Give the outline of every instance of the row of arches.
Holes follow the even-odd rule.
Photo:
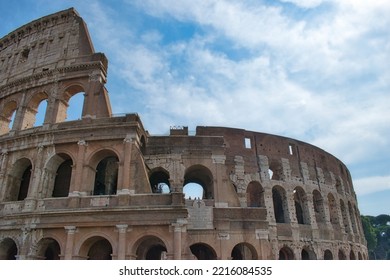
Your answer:
[[[307,247],[303,247],[299,252],[295,253],[289,246],[284,246],[279,250],[278,257],[279,260],[292,260],[296,259],[307,260],[315,260],[319,259],[328,260],[362,260],[366,258],[360,251],[356,253],[352,248],[347,255],[343,249],[338,249],[336,253],[329,249],[325,249],[322,253],[323,255],[318,257],[315,252],[311,248]]]
[[[115,246],[106,238],[102,236],[94,236],[85,240],[81,246],[75,258],[89,260],[109,260],[113,259],[113,254]],[[167,259],[168,250],[166,245],[163,240],[155,236],[146,236],[135,242],[133,259],[144,260],[160,260]],[[63,258],[64,245],[53,238],[44,238],[39,241],[35,247],[36,249],[29,258],[45,260],[58,260]],[[204,260],[217,260],[217,254],[211,246],[205,243],[199,242],[189,246],[190,251],[193,259]],[[235,260],[253,260],[258,258],[255,248],[251,244],[245,243],[239,243],[232,248],[230,259]],[[16,242],[11,238],[4,238],[0,243],[0,260],[16,260],[19,256],[20,249]]]
[[[74,163],[73,159],[68,154],[57,154],[50,159],[45,166],[42,177],[44,189],[43,192],[43,197],[67,197],[69,194],[72,178]],[[90,192],[94,195],[111,195],[116,194],[118,173],[119,160],[115,153],[106,153],[95,157],[95,177],[93,181],[93,190]],[[4,201],[19,201],[23,200],[29,195],[31,183],[32,173],[34,169],[31,159],[23,158],[18,160],[14,163],[8,176],[7,189],[7,193],[5,194]]]
[[[60,122],[80,119],[82,115],[82,107],[83,107],[85,91],[81,85],[74,85],[65,89],[59,99],[55,96],[52,97],[45,91],[38,92],[34,94],[27,100],[23,102],[17,97],[6,101],[2,101],[0,113],[0,135],[7,133],[12,130],[21,130],[43,125],[45,122]]]
[[[288,202],[288,198],[286,190],[280,186],[274,186],[272,189],[272,197],[274,212],[274,218],[277,223],[287,223],[291,222],[291,215],[288,214],[295,211],[295,218],[298,224],[311,224],[312,222],[310,207],[314,210],[315,218],[316,223],[324,223],[328,222],[336,226],[341,226],[345,229],[346,233],[362,234],[362,230],[359,216],[359,212],[356,206],[349,201],[346,203],[340,198],[338,202],[333,194],[330,193],[324,198],[319,190],[314,190],[311,194],[312,198],[311,201],[302,187],[296,187],[293,191],[293,204]],[[294,208],[291,212],[291,206]]]

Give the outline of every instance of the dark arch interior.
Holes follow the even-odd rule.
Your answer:
[[[109,241],[105,239],[101,239],[93,243],[88,252],[88,259],[91,260],[111,260],[112,258],[112,247]]]
[[[215,254],[211,248],[203,244],[195,244],[189,247],[193,255],[199,260],[214,260],[216,259],[216,255]]]

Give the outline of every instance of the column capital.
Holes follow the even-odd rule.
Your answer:
[[[77,229],[76,226],[64,226],[64,229],[68,232],[66,233],[71,234],[75,233]]]
[[[119,224],[115,226],[117,227],[116,228],[118,229],[119,233],[126,233],[128,228],[128,225],[126,224]]]

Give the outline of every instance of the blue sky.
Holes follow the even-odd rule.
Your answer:
[[[192,131],[198,125],[237,127],[295,138],[318,146],[336,156],[347,165],[352,175],[361,213],[367,215],[390,214],[390,0],[348,0],[212,1],[162,0],[82,1],[23,0],[0,2],[1,19],[0,38],[29,21],[73,6],[87,23],[96,51],[105,53],[109,60],[108,80],[107,85],[114,114],[138,112],[146,128],[154,135],[166,134],[170,126],[185,125]]]

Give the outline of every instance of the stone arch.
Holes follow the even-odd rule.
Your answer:
[[[295,211],[298,224],[310,224],[310,218],[308,206],[307,196],[305,192],[302,187],[296,187],[293,191]]]
[[[332,193],[329,193],[327,197],[328,197],[329,216],[330,222],[331,224],[335,225],[339,225],[338,210],[337,203]]]
[[[281,260],[293,260],[295,259],[293,250],[287,246],[285,244],[279,251],[278,259]]]
[[[341,249],[339,249],[338,254],[338,259],[341,260],[346,260],[347,259],[345,254],[343,250]]]
[[[264,195],[264,189],[260,183],[256,181],[252,181],[248,184],[247,189],[247,206],[250,207],[263,207],[265,206]]]
[[[335,187],[337,191],[340,195],[343,195],[344,193],[343,186],[341,181],[338,177],[336,180]]]
[[[37,249],[36,256],[38,259],[53,260],[59,260],[60,258],[61,252],[61,248],[59,243],[53,238],[42,238],[37,244]]]
[[[242,243],[236,244],[232,250],[231,255],[231,259],[234,260],[254,260],[258,259],[258,256],[255,248],[251,244],[244,242]]]
[[[352,248],[349,255],[349,259],[352,260],[356,260],[356,256]]]
[[[150,171],[149,180],[151,188],[153,193],[169,193],[170,191],[170,181],[169,183],[170,176],[168,171],[161,167],[157,167]]]
[[[134,246],[137,260],[161,260],[166,259],[166,255],[168,252],[167,247],[164,241],[158,237],[154,235],[148,235],[141,238],[136,242]]]
[[[8,184],[7,193],[5,199],[7,201],[20,201],[25,199],[28,195],[30,185],[32,169],[32,164],[29,158],[21,158],[14,163],[12,167],[11,171],[8,177]]]
[[[358,252],[358,260],[363,260],[363,257],[361,252]]]
[[[323,198],[321,194],[318,190],[314,190],[312,194],[313,196],[313,203],[316,220],[317,223],[324,223],[325,221],[325,214],[324,203]]]
[[[301,251],[301,259],[304,260],[316,260],[317,258],[317,257],[313,249],[307,246],[304,246]]]
[[[113,250],[111,243],[108,239],[104,237],[99,235],[95,235],[86,239],[82,244],[79,251],[79,257],[84,259],[95,260],[112,260],[112,256]]]
[[[324,260],[333,260],[333,256],[332,252],[328,249],[327,248],[324,252]]]
[[[0,135],[8,133],[13,127],[14,120],[18,106],[17,102],[13,100],[11,100],[5,104],[1,111],[0,120]]]
[[[202,165],[194,165],[190,167],[185,171],[184,182],[184,188],[187,184],[191,183],[195,183],[200,185],[203,189],[203,198],[206,199],[213,199],[214,197],[213,175],[209,169]]]
[[[8,238],[8,237],[1,240],[0,245],[0,260],[16,260],[18,255],[18,248],[16,243],[12,238]]]
[[[93,177],[93,186],[92,195],[112,195],[116,194],[117,188],[118,178],[119,162],[119,158],[116,152],[112,150],[108,149],[104,149],[97,152],[91,157],[90,164],[94,171]]]
[[[205,243],[195,243],[190,246],[191,253],[194,255],[197,260],[215,260],[217,259],[217,255],[214,249],[209,245]]]
[[[45,170],[46,174],[45,181],[45,185],[47,186],[47,190],[46,197],[68,197],[71,182],[73,163],[73,159],[68,154],[64,153],[60,153],[51,157],[46,164]]]
[[[269,173],[268,171],[271,180],[283,180],[284,178],[283,168],[282,163],[280,160],[270,160],[269,167]]]
[[[278,223],[288,223],[290,222],[289,215],[287,197],[286,192],[283,187],[279,186],[274,186],[272,189],[272,194],[274,213],[275,221]]]
[[[83,85],[75,83],[67,87],[66,88],[63,92],[61,96],[61,102],[59,102],[57,115],[56,118],[57,122],[64,122],[64,121],[77,119],[82,117],[84,109],[83,110],[84,105],[85,97],[84,99],[85,93],[85,89]],[[78,117],[74,116],[70,118],[68,117],[69,115],[69,110],[72,109],[76,109],[70,107],[71,103],[71,99],[77,95],[83,95],[83,100],[82,104],[81,109],[78,108],[79,115]]]
[[[33,95],[32,95],[30,100],[28,101],[27,106],[24,112],[23,122],[22,125],[22,129],[27,129],[32,127],[41,125],[45,123],[47,116],[47,103],[41,103],[48,100],[48,95],[45,91],[40,91]],[[43,119],[39,120],[37,117],[37,116]]]

